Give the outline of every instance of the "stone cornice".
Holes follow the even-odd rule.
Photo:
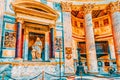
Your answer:
[[[62,10],[64,12],[71,12],[71,8],[72,4],[71,2],[61,2]]]
[[[16,18],[23,18],[25,20],[23,21],[36,23],[40,24],[44,24],[48,25],[51,24],[55,24],[56,23],[55,20],[45,19],[47,18],[42,18],[35,16],[28,15],[19,13],[17,13],[16,16]]]
[[[111,2],[107,7],[107,11],[113,13],[119,11],[120,11],[120,1],[116,1],[118,2]]]

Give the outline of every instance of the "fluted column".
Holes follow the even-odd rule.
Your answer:
[[[24,27],[24,49],[23,56],[24,60],[28,60],[28,45],[29,33],[29,28],[28,27]]]
[[[22,31],[23,19],[19,18],[17,20],[17,30],[16,43],[16,56],[15,54],[16,59],[21,59],[22,57]]]
[[[110,11],[112,22],[112,27],[113,37],[115,49],[116,60],[117,68],[117,72],[120,73],[120,3],[118,0],[117,2],[111,3],[109,5],[107,10],[111,10]]]
[[[68,2],[63,2],[61,3],[62,7],[63,15],[63,20],[64,34],[64,46],[65,50],[64,48],[65,62],[65,73],[75,73],[74,71],[74,67],[73,63],[74,65],[73,60],[72,45],[72,31],[71,16],[71,6],[72,4]]]
[[[98,73],[97,59],[96,54],[95,42],[94,35],[93,27],[92,20],[92,14],[91,13],[94,6],[95,5],[89,4],[84,4],[83,7],[84,14],[85,26],[85,32],[86,40],[85,38],[86,44],[86,50],[87,60],[88,72],[91,73]]]

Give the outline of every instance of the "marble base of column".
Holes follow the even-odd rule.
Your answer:
[[[18,57],[13,60],[19,61],[23,61],[23,59]]]

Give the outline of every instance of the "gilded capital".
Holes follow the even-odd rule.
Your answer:
[[[85,4],[82,6],[84,13],[85,14],[91,13],[93,8],[94,8],[94,4]]]
[[[16,20],[16,22],[20,22],[22,25],[24,23],[24,19],[22,18],[17,17]]]
[[[62,10],[64,12],[71,12],[71,8],[72,4],[71,2],[61,2]]]
[[[118,2],[111,2],[107,7],[107,11],[113,13],[119,11],[120,11],[120,1],[116,1]]]

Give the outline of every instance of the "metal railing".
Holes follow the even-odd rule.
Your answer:
[[[41,80],[45,80],[46,77],[45,75],[47,75],[50,76],[52,78],[54,77],[55,78],[61,79],[61,78],[67,78],[71,76],[76,76],[74,74],[73,75],[69,75],[69,76],[57,76],[57,75],[51,74],[43,71],[37,75],[32,78],[30,78],[29,80],[34,80],[34,79],[41,79]],[[8,78],[13,80],[18,80],[17,78],[14,78],[8,75],[4,72],[2,76],[2,80],[7,80],[5,78],[7,77]],[[24,80],[22,78],[20,79],[19,80]],[[40,76],[42,76],[41,78]],[[39,77],[40,77],[40,78]]]

